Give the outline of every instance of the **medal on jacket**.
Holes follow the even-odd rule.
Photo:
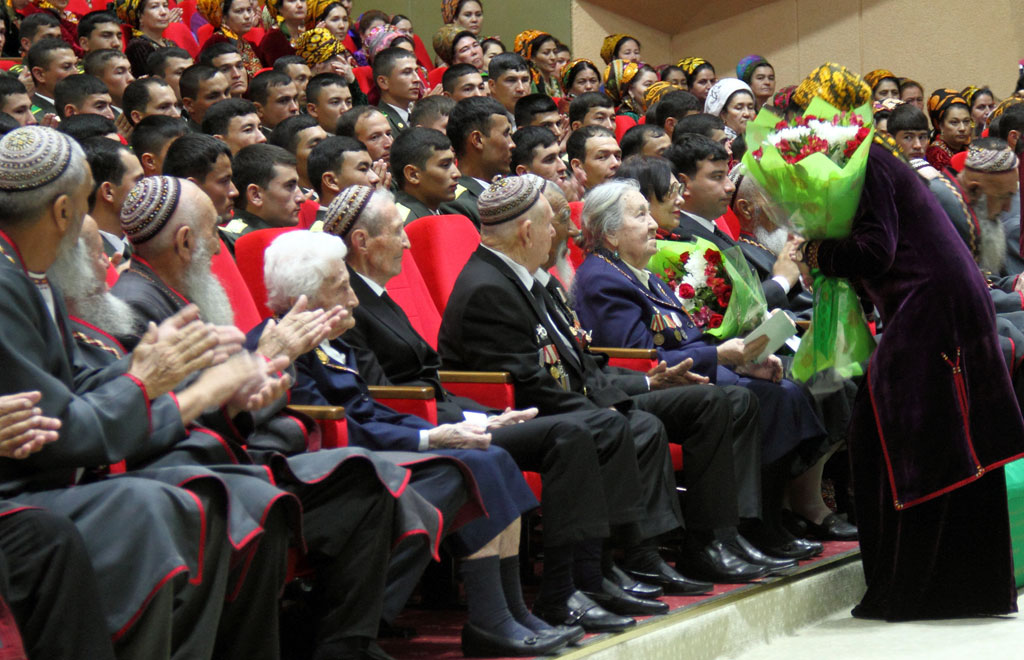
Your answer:
[[[558,382],[560,387],[567,391],[569,390],[569,380],[554,343],[549,343],[541,346],[540,353],[540,358],[541,366],[546,368],[549,374]]]
[[[665,341],[664,332],[668,327],[668,319],[663,315],[655,312],[650,325],[653,332],[654,332],[653,339],[654,344],[659,347],[663,345]]]
[[[675,313],[669,313],[671,314],[664,315],[666,326],[673,331],[673,335],[678,343],[682,341],[682,334],[679,329],[681,326],[681,321]]]

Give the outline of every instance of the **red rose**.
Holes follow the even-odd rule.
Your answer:
[[[763,155],[763,148],[758,148],[758,149],[754,151],[752,155],[753,155],[754,159],[759,161],[762,159]]]
[[[708,323],[709,327],[713,329],[721,326],[723,319],[723,315],[715,313],[712,313]]]
[[[710,264],[717,265],[721,263],[721,256],[719,252],[711,248],[707,248],[704,253],[704,259]]]
[[[681,284],[678,291],[679,296],[683,299],[693,299],[695,296],[695,291],[692,285],[688,284]]]
[[[688,261],[690,257],[690,253],[688,252],[684,252],[679,255],[679,262],[681,265],[685,265]]]

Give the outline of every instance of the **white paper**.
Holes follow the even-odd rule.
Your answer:
[[[790,318],[781,310],[770,316],[744,339],[745,343],[750,343],[763,336],[768,336],[768,344],[754,361],[758,363],[762,362],[785,344],[787,339],[797,334],[797,328]]]
[[[488,415],[485,413],[470,411],[464,411],[463,413],[465,421],[469,422],[472,424],[486,428],[488,421]]]

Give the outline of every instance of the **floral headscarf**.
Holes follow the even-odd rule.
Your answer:
[[[115,7],[116,14],[120,20],[133,28],[133,34],[138,34],[141,15],[143,11],[145,0],[117,0]]]
[[[441,5],[442,20],[446,25],[454,22],[461,7],[467,0],[442,0]],[[475,0],[480,4],[482,9],[482,0]]]
[[[196,10],[215,30],[221,27],[222,23],[224,4],[224,0],[197,0]]]
[[[613,60],[606,68],[603,77],[606,95],[610,97],[617,106],[622,105],[631,111],[639,113],[639,109],[633,100],[626,92],[630,84],[638,73],[641,65],[635,62],[629,62],[622,60]]]
[[[686,73],[688,77],[693,75],[696,70],[702,66],[710,63],[706,60],[699,57],[688,57],[680,60],[676,65]]]
[[[389,47],[397,38],[407,36],[397,30],[394,26],[385,24],[373,28],[366,34],[363,45],[369,61],[372,63],[377,54]]]
[[[749,85],[754,72],[758,67],[765,66],[771,67],[771,65],[762,55],[750,55],[740,60],[736,68],[737,78]]]
[[[953,106],[959,104],[970,108],[969,104],[960,94],[957,90],[947,88],[935,90],[929,97],[927,103],[928,113],[932,123],[933,129],[938,130],[941,123],[949,109]]]
[[[884,69],[876,69],[864,75],[863,79],[870,87],[872,91],[885,79],[892,79],[898,81],[898,77],[891,71]]]
[[[307,30],[313,28],[318,22],[324,18],[324,14],[331,5],[340,4],[339,0],[307,0],[307,10],[305,20],[305,25]]]
[[[643,98],[643,111],[645,112],[655,104],[659,102],[663,96],[673,91],[682,90],[684,89],[680,86],[667,81],[655,81],[646,91]]]
[[[573,71],[580,63],[587,63],[591,65],[600,77],[599,71],[591,60],[583,58],[579,58],[568,62],[562,70],[560,78],[561,86],[565,93],[568,93],[573,80],[571,80]]]
[[[960,92],[960,94],[967,102],[969,107],[973,107],[974,100],[978,93],[982,91],[982,88],[973,85],[969,85]]]
[[[298,38],[296,44],[296,53],[303,58],[311,68],[328,60],[336,55],[342,55],[347,52],[343,45],[338,41],[330,31],[325,28],[312,28],[302,33]]]
[[[873,103],[873,113],[884,111],[892,112],[897,107],[905,103],[899,99],[893,98],[887,98],[881,101],[877,101]]]
[[[525,59],[530,60],[533,54],[533,45],[538,38],[544,36],[550,36],[548,33],[537,30],[525,30],[516,36],[514,42],[513,51]]]
[[[448,66],[451,66],[454,58],[454,49],[455,43],[460,35],[466,34],[473,35],[461,26],[450,24],[446,24],[441,26],[435,34],[432,41],[433,48],[438,57]]]
[[[833,63],[825,63],[812,71],[795,89],[792,96],[792,101],[802,108],[806,107],[815,96],[820,97],[838,109],[848,112],[871,101],[871,89],[860,76],[841,65]]]
[[[998,104],[994,110],[990,113],[988,121],[990,125],[996,119],[1002,115],[1008,108],[1024,102],[1024,98],[1016,96],[1010,96]]]
[[[605,37],[602,43],[600,54],[601,58],[609,65],[615,57],[617,49],[623,41],[630,39],[638,42],[635,37],[627,34],[617,33]]]

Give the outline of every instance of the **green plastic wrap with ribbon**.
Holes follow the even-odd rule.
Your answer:
[[[657,240],[658,252],[648,261],[648,269],[657,275],[671,287],[704,333],[722,340],[744,335],[757,327],[767,315],[767,305],[760,282],[747,263],[739,247],[720,250],[713,242],[699,238],[692,242]],[[724,310],[717,308],[713,311],[721,312],[721,324],[711,328],[698,310],[692,308],[695,299],[687,299],[679,293],[679,284],[683,282],[695,262],[701,260],[708,250],[719,254],[731,289],[729,301]],[[695,273],[688,278],[695,284],[703,278],[701,273]],[[692,260],[682,258],[684,254],[697,256]]]
[[[837,239],[849,236],[860,200],[866,171],[868,152],[874,136],[873,128],[843,163],[823,152],[812,153],[794,162],[787,161],[782,152],[769,138],[779,130],[779,117],[764,108],[754,121],[748,123],[746,134],[748,149],[742,160],[747,172],[767,196],[769,215],[774,223],[807,239]],[[856,292],[847,280],[825,276],[816,270],[812,273],[814,293],[813,319],[794,358],[791,377],[805,383],[813,378],[836,383],[841,379],[861,375],[875,346]],[[817,96],[809,105],[804,116],[830,121],[842,112]],[[868,128],[872,125],[871,106],[866,104],[853,111]]]

